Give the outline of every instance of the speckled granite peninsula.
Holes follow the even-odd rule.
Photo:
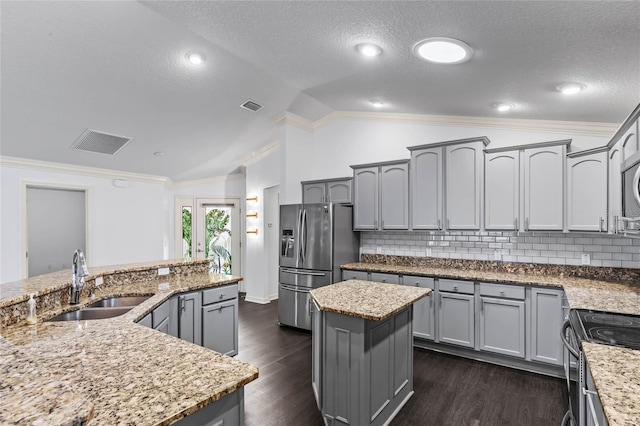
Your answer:
[[[68,306],[68,274],[55,273],[2,286],[3,293],[0,302],[3,327],[0,331],[0,401],[0,424],[65,425],[84,423],[100,425],[119,424],[152,425],[169,425],[241,388],[258,377],[257,368],[224,355],[156,331],[136,323],[162,302],[177,293],[239,282],[241,277],[207,273],[208,261],[184,262],[165,261],[152,263],[89,269],[90,277],[78,307],[106,297],[126,295],[151,295],[149,299],[123,315],[109,319],[89,321],[43,322],[54,315],[78,308]],[[23,311],[27,294],[34,292],[38,301],[38,325],[25,326]],[[158,277],[157,268],[170,268],[170,275]],[[94,286],[96,295],[90,299],[86,293]],[[97,277],[102,277],[105,282],[98,287],[94,284]]]
[[[503,263],[449,259],[407,257],[402,256],[364,255],[361,262],[342,265],[342,269],[350,270],[435,277],[518,285],[547,286],[563,288],[570,307],[640,315],[640,269],[581,267],[537,264]],[[619,426],[640,426],[640,351],[592,343],[583,343],[583,349],[609,424]]]

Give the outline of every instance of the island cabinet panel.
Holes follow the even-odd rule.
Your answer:
[[[142,325],[149,328],[152,328],[152,313],[149,313],[139,321],[138,320],[138,324]]]
[[[319,308],[313,299],[311,304],[312,330],[312,387],[318,408],[318,409],[322,410],[322,381],[321,377],[323,372],[321,359],[323,354],[323,342],[322,333],[323,327],[322,320],[323,318]]]
[[[182,339],[198,345],[202,345],[202,331],[201,308],[201,292],[192,292],[178,296],[179,320],[179,337]]]
[[[503,354],[521,358],[525,358],[525,304],[524,300],[516,300],[502,299],[490,297],[481,297],[480,304],[481,309],[480,316],[480,350]]]
[[[240,389],[210,404],[173,424],[177,426],[240,426],[244,425],[244,389],[242,386]]]
[[[152,328],[175,337],[179,337],[178,318],[178,301],[176,297],[167,300],[152,311]]]
[[[314,312],[312,372],[312,380],[317,401],[327,425],[370,425],[375,426],[387,424],[413,393],[412,307],[407,308],[385,320],[375,321],[318,310],[316,305]]]
[[[531,359],[535,361],[562,366],[563,364],[563,348],[559,330],[561,330],[563,322],[563,311],[562,306],[563,294],[562,290],[539,288],[531,288]]]

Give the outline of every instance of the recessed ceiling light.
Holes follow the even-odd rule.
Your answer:
[[[383,101],[374,99],[372,100],[370,100],[370,104],[375,107],[378,108],[380,108],[384,106],[385,104]]]
[[[586,86],[582,84],[576,83],[566,83],[568,84],[564,84],[557,86],[557,90],[561,92],[566,95],[570,95],[575,94],[587,88],[586,87]]]
[[[492,106],[496,109],[501,112],[505,112],[510,110],[514,108],[516,106],[514,105],[515,104],[502,102],[503,103],[494,103]]]
[[[436,37],[423,40],[416,44],[413,49],[415,54],[421,58],[430,62],[445,64],[457,64],[465,62],[471,58],[473,51],[470,46],[460,40],[443,37]]]
[[[186,60],[190,63],[194,65],[198,65],[203,63],[205,59],[204,55],[196,51],[189,51],[185,56]]]
[[[369,57],[374,57],[379,55],[383,52],[380,46],[370,43],[361,43],[356,46],[356,49],[363,55]]]

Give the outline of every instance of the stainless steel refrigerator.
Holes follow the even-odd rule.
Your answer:
[[[280,239],[279,300],[279,324],[311,330],[310,304],[311,300],[309,290],[341,281],[340,265],[358,260],[359,250],[359,233],[353,231],[351,206],[329,203],[280,205]]]

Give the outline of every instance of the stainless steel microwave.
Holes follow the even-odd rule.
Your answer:
[[[622,214],[624,223],[623,228],[625,232],[640,234],[640,151],[625,161],[622,166]]]

